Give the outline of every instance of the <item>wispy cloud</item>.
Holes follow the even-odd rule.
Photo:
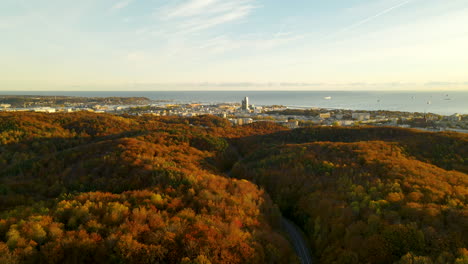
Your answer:
[[[214,27],[223,24],[235,21],[243,18],[247,16],[250,12],[250,7],[240,7],[235,9],[216,16],[208,17],[201,17],[193,19],[187,22],[182,24],[183,28],[189,31],[197,31],[206,29]]]
[[[169,60],[176,57],[199,61],[215,58],[220,54],[246,51],[249,55],[255,50],[257,55],[261,52],[269,52],[273,49],[304,38],[304,35],[299,35],[291,31],[282,23],[277,32],[247,33],[231,32],[221,28],[228,24],[243,22],[256,10],[260,7],[255,0],[175,0],[157,9],[153,14],[158,23],[148,25],[135,31],[135,37],[139,40],[146,42],[154,40],[162,40],[159,48],[160,60]]]
[[[321,40],[325,40],[333,37],[344,32],[352,30],[372,21],[382,16],[408,4],[412,2],[414,0],[406,0],[377,13],[348,26],[343,28],[342,29],[328,35],[324,36]]]
[[[208,29],[219,25],[241,20],[249,15],[255,7],[254,0],[187,0],[174,5],[170,5],[162,8],[158,14],[161,19],[165,21],[174,21],[178,26],[179,30],[186,32],[193,32]]]
[[[122,0],[124,1],[120,1],[116,3],[112,6],[110,10],[114,11],[115,10],[119,10],[124,8],[131,4],[134,1],[132,0]]]
[[[209,11],[210,9],[207,9],[215,5],[217,5],[218,0],[192,0],[178,5],[174,7],[167,13],[167,17],[184,17],[198,15],[205,13],[207,10]]]
[[[456,82],[438,81],[432,81],[434,82],[429,82],[425,83],[425,86],[441,86],[445,87],[456,86],[464,86],[468,85],[468,82]]]

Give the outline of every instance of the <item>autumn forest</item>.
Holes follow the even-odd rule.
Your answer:
[[[287,217],[302,229],[314,257],[314,263],[375,263],[420,264],[468,263],[468,135],[451,132],[435,133],[388,127],[313,127],[290,130],[274,123],[260,122],[242,126],[232,126],[227,120],[212,116],[203,116],[187,118],[98,114],[85,112],[48,114],[2,112],[0,116],[0,263],[181,263],[185,264],[246,263],[301,263],[290,240],[281,225],[281,217]]]

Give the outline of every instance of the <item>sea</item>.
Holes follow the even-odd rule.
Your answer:
[[[249,97],[249,102],[255,106],[274,105],[282,105],[291,108],[316,108],[362,110],[380,110],[435,113],[443,115],[462,114],[468,114],[468,91],[384,91],[33,91],[0,91],[0,95],[28,95],[102,97],[147,97],[154,100],[177,103],[200,103],[205,104],[241,102],[244,97]]]

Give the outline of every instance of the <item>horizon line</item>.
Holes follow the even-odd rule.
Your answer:
[[[238,89],[206,90],[184,89],[164,89],[142,90],[132,90],[122,89],[110,90],[112,89],[94,90],[83,89],[81,90],[70,90],[69,89],[55,90],[0,90],[0,96],[2,92],[14,93],[15,92],[22,92],[20,93],[29,92],[33,93],[36,92],[468,92],[468,90],[460,89],[455,89],[451,88],[447,89],[431,89],[427,90],[415,89],[389,89],[364,89],[352,90],[330,89],[323,90],[303,89],[254,89],[256,90],[248,89]]]

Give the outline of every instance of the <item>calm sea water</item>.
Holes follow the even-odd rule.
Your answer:
[[[379,92],[365,91],[353,92],[345,91],[341,92],[337,91],[220,91],[65,91],[61,92],[57,91],[28,92],[24,91],[10,91],[6,92],[0,92],[0,95],[4,94],[31,95],[53,95],[98,97],[119,96],[117,97],[140,96],[147,97],[154,100],[173,100],[180,103],[191,102],[210,103],[233,102],[239,102],[247,95],[251,104],[258,105],[282,105],[299,108],[306,107],[314,107],[338,109],[365,110],[384,110],[418,112],[430,112],[440,114],[448,115],[456,113],[468,114],[468,91],[438,92]],[[327,101],[325,97],[332,97]]]

